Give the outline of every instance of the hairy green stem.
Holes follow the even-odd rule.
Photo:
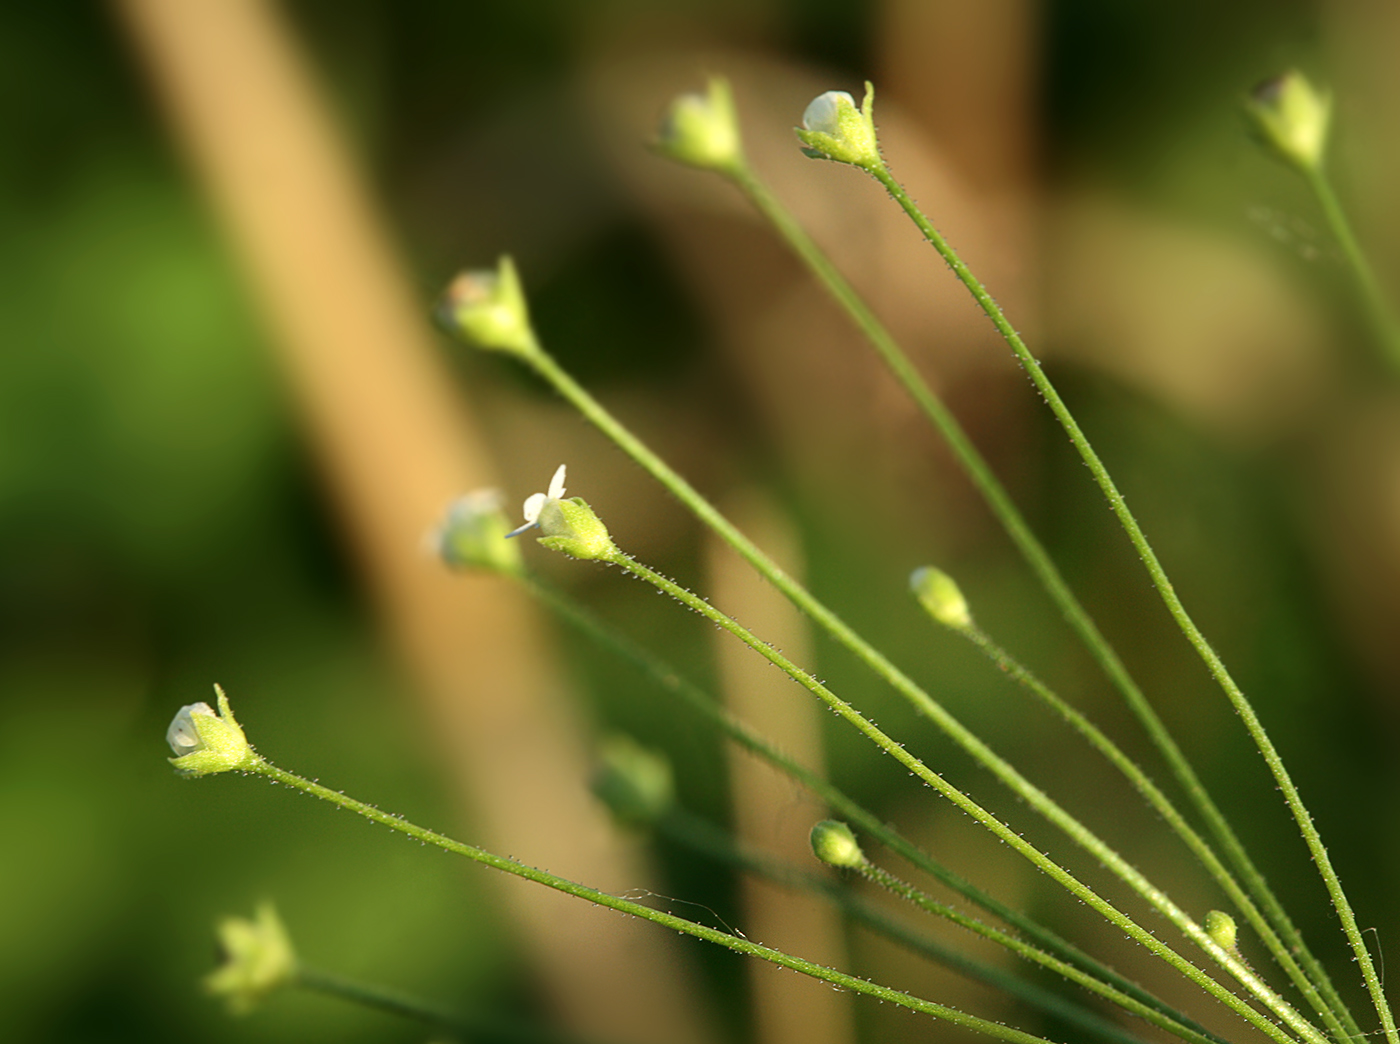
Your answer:
[[[1211,848],[1186,820],[1171,801],[1127,754],[1084,715],[1065,701],[974,624],[966,628],[953,628],[980,649],[1006,674],[1052,709],[1077,731],[1123,775],[1205,866],[1280,962],[1290,978],[1338,1039],[1348,1038],[1350,1033],[1282,942],[1257,907]]]
[[[968,477],[1060,611],[1113,685],[1117,688],[1241,877],[1277,931],[1263,938],[1275,959],[1286,966],[1297,955],[1311,980],[1345,1022],[1352,1036],[1362,1032],[1321,965],[1306,947],[1299,932],[1175,740],[1117,654],[1078,599],[996,475],[947,406],[931,388],[862,297],[765,184],[745,164],[729,175],[854,323],[943,438]],[[1212,865],[1222,865],[1212,852]]]
[[[1356,285],[1362,308],[1389,365],[1400,371],[1400,325],[1360,243],[1355,234],[1325,170],[1320,166],[1303,171],[1304,177],[1319,203],[1330,231],[1340,247]]]
[[[711,824],[681,810],[674,810],[655,824],[664,836],[745,872],[760,876],[789,888],[820,893],[828,897],[853,920],[969,977],[986,983],[1104,1039],[1141,1044],[1141,1039],[1084,1007],[997,968],[973,960],[901,925],[851,890],[828,879],[750,852]],[[1220,1039],[1192,1029],[1009,934],[989,926],[925,895],[921,907],[1068,979],[1177,1036],[1197,1044],[1218,1044]]]
[[[1193,1020],[1102,963],[1025,914],[997,900],[942,864],[820,775],[783,753],[657,656],[604,623],[583,606],[527,573],[513,576],[558,615],[600,645],[632,664],[716,727],[732,741],[807,788],[839,816],[941,883],[1038,943],[1040,947],[1164,1017],[1168,1021],[1220,1044],[1220,1040]]]
[[[1014,352],[1093,475],[1146,568],[1171,616],[1228,698],[1263,757],[1281,792],[1319,871],[1362,974],[1389,1044],[1400,1044],[1400,1035],[1353,911],[1310,814],[1254,708],[1184,606],[1143,531],[1103,463],[1039,363],[994,299],[884,166],[869,171],[877,178],[949,265]]]
[[[738,953],[755,957],[855,992],[898,1005],[1015,1044],[1049,1044],[1042,1038],[946,1006],[862,979],[688,920],[503,857],[427,829],[257,758],[246,771],[311,795],[418,840],[491,867],[593,903],[727,948]]]
[[[813,694],[890,756],[1104,917],[1256,1027],[1280,1042],[1291,1039],[1281,1028],[1126,915],[925,764],[807,672],[708,602],[618,550],[607,560],[650,583],[739,639]],[[926,694],[926,712],[944,731],[993,772],[1024,801],[1098,859],[1230,973],[1259,1000],[1291,1028],[1313,1044],[1324,1044],[1328,1039],[1238,959],[1215,942],[1199,924],[1119,854],[1005,762]]]

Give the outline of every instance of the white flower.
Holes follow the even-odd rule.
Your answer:
[[[204,747],[205,743],[199,734],[193,717],[194,713],[214,717],[215,711],[205,702],[201,701],[181,708],[169,726],[166,739],[176,757],[192,753]]]
[[[561,464],[554,474],[546,493],[535,493],[526,499],[523,505],[524,524],[506,535],[513,537],[539,525],[541,512],[550,501],[556,502],[562,499],[566,491],[565,484],[566,465]]]
[[[853,96],[847,92],[834,90],[823,93],[810,102],[803,114],[803,128],[809,131],[817,131],[839,137],[841,130],[839,120],[843,102],[850,109],[854,110],[856,106]]]

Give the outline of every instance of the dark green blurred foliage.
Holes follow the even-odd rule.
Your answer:
[[[0,1025],[7,1040],[411,1040],[417,1030],[319,998],[279,997],[245,1023],[230,1020],[195,987],[212,962],[212,921],[274,898],[305,960],[451,1002],[529,1011],[532,1000],[505,929],[484,912],[482,873],[262,785],[235,779],[180,781],[167,769],[162,732],[175,709],[224,682],[251,737],[268,756],[431,826],[452,827],[454,811],[417,738],[414,705],[378,644],[260,333],[206,212],[167,144],[114,26],[88,6],[30,4],[0,10],[0,655],[0,819],[10,825],[0,869]],[[639,5],[302,2],[291,10],[422,277],[425,312],[446,273],[510,251],[522,258],[546,340],[593,386],[636,385],[710,409],[730,434],[764,430],[706,352],[710,331],[639,217],[587,150],[569,90],[578,42]],[[1254,697],[1310,802],[1365,925],[1396,925],[1394,721],[1337,634],[1295,504],[1310,494],[1290,447],[1250,454],[1226,448],[1155,401],[1064,366],[1055,371],[1200,619]],[[1255,78],[1312,52],[1315,11],[1306,3],[1132,5],[1062,0],[1045,9],[1048,167],[1065,179],[1086,171],[1150,199],[1234,220],[1256,191],[1218,153],[1239,125],[1232,104]],[[1155,852],[1153,822],[1046,716],[952,636],[932,629],[904,590],[909,569],[934,559],[958,578],[980,622],[1163,774],[1036,586],[994,533],[959,549],[908,519],[859,519],[859,504],[837,510],[783,490],[802,528],[812,584],[1003,752],[1147,863]],[[1165,616],[1083,470],[1048,419],[1032,438],[1033,481],[1014,491],[1089,607],[1143,678],[1302,925],[1340,975],[1350,968],[1305,855],[1252,749]],[[718,745],[695,742],[693,724],[620,666],[564,637],[595,719],[670,754],[681,803],[719,819],[727,793]],[[840,64],[843,81],[870,74],[873,7],[850,0],[785,0],[767,9],[763,43],[803,59]],[[1018,809],[847,657],[819,644],[820,675],[889,730],[1019,824]],[[707,627],[608,572],[579,580],[602,612],[703,680],[709,675]],[[833,777],[896,819],[924,797],[848,730],[827,729]],[[666,849],[661,860],[670,893],[737,920],[734,883],[718,870]],[[775,450],[734,440],[715,446],[725,473],[769,473]],[[740,1033],[736,961],[696,948],[717,991]],[[690,535],[659,566],[689,581],[700,573]],[[1031,884],[1033,904],[1074,932],[1075,910]],[[723,34],[736,4],[678,4]],[[1170,176],[1194,165],[1211,171],[1185,187]],[[467,198],[491,198],[491,208],[453,210]],[[861,1009],[870,1026],[905,1025]],[[524,169],[532,178],[513,194],[504,188]]]

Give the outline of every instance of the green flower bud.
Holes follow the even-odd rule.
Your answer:
[[[1258,135],[1287,162],[1305,172],[1320,170],[1325,152],[1330,122],[1331,104],[1330,94],[1316,90],[1301,73],[1293,70],[1260,84],[1247,99],[1245,107]]]
[[[288,934],[271,903],[259,905],[253,920],[228,916],[216,926],[219,948],[224,962],[204,979],[205,990],[224,999],[233,1014],[247,1014],[270,992],[294,981],[297,975],[297,960]]]
[[[250,769],[260,761],[233,715],[227,697],[220,686],[214,685],[218,706],[217,714],[207,703],[201,702],[183,707],[172,721],[167,731],[167,741],[176,756],[167,760],[183,774],[191,777],[228,771]]]
[[[972,627],[973,621],[966,600],[956,582],[947,574],[933,567],[920,567],[910,575],[910,588],[922,606],[934,620],[954,630],[965,631]]]
[[[1233,918],[1227,913],[1217,910],[1211,910],[1205,917],[1203,926],[1206,933],[1212,940],[1223,949],[1233,954],[1237,954],[1237,926]]]
[[[849,826],[844,823],[833,820],[823,820],[814,825],[810,834],[810,842],[813,852],[819,860],[832,866],[845,869],[858,869],[866,864],[866,858]]]
[[[530,320],[526,300],[513,262],[509,256],[501,256],[496,270],[474,270],[460,273],[449,286],[438,306],[438,316],[443,325],[454,334],[482,348],[528,355],[538,351],[538,346]]]
[[[644,747],[628,736],[616,735],[605,741],[599,749],[599,763],[592,780],[593,792],[620,821],[642,825],[652,823],[669,810],[674,802],[674,783],[671,765],[664,755]]]
[[[508,574],[518,574],[523,567],[518,545],[508,540],[510,525],[501,508],[501,496],[498,490],[478,490],[453,501],[439,526],[428,535],[426,545],[452,569],[459,570],[475,568]]]
[[[851,164],[873,172],[884,165],[879,153],[876,130],[873,121],[873,85],[867,81],[865,94],[861,107],[857,109],[853,97],[845,91],[829,91],[814,99],[804,111],[802,128],[796,129],[796,134],[806,147],[803,151],[812,158],[823,158]]]
[[[657,151],[680,162],[702,169],[731,173],[744,165],[741,137],[729,82],[721,77],[711,77],[706,94],[690,93],[679,95],[673,100],[664,117],[654,145]]]

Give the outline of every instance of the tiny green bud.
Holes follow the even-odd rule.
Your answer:
[[[507,574],[517,574],[523,569],[518,544],[507,540],[510,525],[501,508],[501,495],[496,489],[475,491],[459,498],[450,505],[442,522],[426,537],[426,546],[454,570],[477,568]]]
[[[1299,71],[1290,70],[1257,86],[1246,101],[1246,111],[1260,137],[1286,161],[1306,173],[1320,169],[1326,149],[1331,113],[1330,94],[1318,91]]]
[[[810,843],[813,851],[818,859],[832,866],[845,869],[856,869],[865,865],[866,858],[848,824],[833,820],[823,820],[814,825],[810,834]]]
[[[482,348],[526,355],[537,352],[537,343],[530,320],[526,301],[515,266],[509,256],[501,256],[496,270],[474,270],[461,273],[450,284],[438,306],[438,318],[449,331]]]
[[[741,137],[729,82],[721,77],[712,77],[708,82],[706,94],[688,93],[677,96],[672,102],[663,118],[655,144],[657,150],[668,157],[694,167],[726,173],[734,172],[744,164]]]
[[[523,504],[524,524],[506,535],[512,537],[538,526],[544,535],[538,541],[541,545],[579,559],[594,560],[610,560],[619,553],[606,527],[585,501],[580,498],[564,499],[566,466],[561,464],[553,476],[547,492],[532,494]]]
[[[220,686],[214,685],[219,711],[202,702],[182,707],[170,724],[166,739],[176,756],[167,760],[183,774],[192,777],[234,770],[250,769],[260,761],[233,715],[227,697]]]
[[[1227,913],[1217,910],[1207,912],[1203,926],[1206,933],[1212,940],[1223,949],[1233,954],[1238,954],[1237,943],[1237,926],[1233,918]]]
[[[604,741],[599,750],[599,763],[592,780],[592,788],[595,794],[620,821],[635,824],[650,824],[670,809],[674,801],[674,785],[671,765],[664,755],[644,747],[628,736],[616,735]]]
[[[272,904],[260,904],[253,919],[227,917],[215,927],[223,963],[203,980],[208,993],[225,998],[230,1011],[236,1014],[247,1014],[270,992],[295,980],[297,973],[297,960],[288,934]]]
[[[882,167],[873,115],[874,86],[867,81],[865,94],[861,107],[857,109],[853,97],[845,91],[828,91],[814,99],[805,109],[802,128],[796,129],[796,134],[806,147],[803,151],[812,158],[824,158],[851,164],[872,171]]]
[[[946,573],[933,567],[920,567],[910,575],[910,588],[922,606],[935,621],[954,630],[967,631],[973,623],[967,602],[956,582]]]

